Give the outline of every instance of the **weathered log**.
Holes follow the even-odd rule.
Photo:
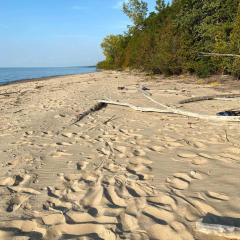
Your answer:
[[[136,111],[145,112],[146,112],[167,113],[172,114],[182,115],[187,117],[191,117],[206,120],[218,121],[233,122],[240,122],[240,117],[232,116],[228,117],[224,116],[206,115],[202,115],[197,113],[190,112],[181,110],[166,106],[166,105],[159,103],[154,100],[154,102],[159,104],[160,105],[166,109],[151,108],[135,106],[131,104],[118,102],[114,101],[103,100],[99,100],[100,103],[103,103],[111,105],[115,105],[119,106],[128,107]]]
[[[234,240],[240,240],[240,229],[239,227],[223,225],[221,224],[212,224],[200,222],[197,222],[196,225],[196,234],[198,238],[199,239],[203,240],[212,239]]]
[[[107,105],[107,104],[103,102],[99,102],[92,107],[86,111],[78,115],[76,121],[73,123],[71,124],[73,125],[77,123],[87,116],[92,113],[100,110],[106,107]]]
[[[170,112],[169,111],[155,108],[141,107],[133,105],[128,103],[124,103],[116,101],[102,100],[97,101],[100,103],[105,103],[111,105],[115,105],[124,107],[128,107],[136,111],[145,112],[150,112],[167,113],[172,113]]]
[[[227,116],[229,117],[224,116],[206,115],[195,113],[178,109],[168,106],[159,102],[155,100],[147,94],[144,90],[140,89],[139,91],[148,99],[154,103],[164,108],[170,112],[176,114],[185,116],[190,117],[206,120],[218,121],[235,122],[240,122],[240,117],[236,116]]]
[[[228,54],[214,53],[202,52],[198,53],[203,56],[207,56],[220,57],[231,57],[240,58],[240,55],[236,54]]]
[[[195,97],[187,99],[180,101],[179,100],[179,104],[183,104],[195,102],[202,101],[211,100],[218,99],[222,99],[239,98],[240,96],[240,94],[219,94],[221,95],[217,95],[205,96]]]

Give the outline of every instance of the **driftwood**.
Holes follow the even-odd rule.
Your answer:
[[[195,102],[208,100],[221,99],[240,98],[240,94],[222,94],[220,95],[204,96],[199,97],[195,97],[187,99],[180,101],[179,100],[179,104],[183,104]]]
[[[207,115],[195,113],[187,111],[182,110],[168,106],[159,102],[155,100],[147,93],[144,90],[140,89],[138,90],[148,99],[154,103],[160,106],[166,110],[174,114],[182,115],[184,116],[196,118],[206,120],[218,121],[235,122],[240,122],[240,117],[236,116],[223,116]]]
[[[223,216],[219,216],[209,213],[208,213],[200,221],[196,223],[196,227],[195,231],[198,236],[202,236],[198,239],[223,239],[240,240],[240,220],[239,218],[235,218]]]
[[[149,112],[166,113],[172,113],[170,112],[169,111],[155,108],[141,107],[133,105],[128,103],[124,103],[115,101],[103,100],[99,100],[99,103],[104,103],[106,104],[119,106],[126,107],[130,108],[136,111],[145,112]]]
[[[165,109],[152,108],[135,106],[131,104],[118,102],[114,101],[103,100],[99,100],[100,103],[106,103],[104,104],[114,105],[131,108],[132,109],[136,111],[144,112],[148,112],[165,113],[181,115],[205,120],[219,121],[234,122],[240,122],[240,117],[232,116],[228,117],[224,116],[206,115],[202,115],[197,113],[194,113],[177,109],[161,104],[162,108],[164,106]]]
[[[233,101],[233,99],[233,98],[216,98],[213,100],[227,101]],[[240,97],[235,97],[237,98],[234,98],[234,100],[240,100]]]
[[[78,115],[77,118],[74,123],[71,124],[73,125],[77,123],[87,116],[92,113],[100,110],[106,107],[107,105],[107,104],[103,102],[99,102],[96,104],[88,110]]]
[[[240,55],[236,54],[228,54],[214,53],[202,52],[198,53],[203,56],[207,56],[220,57],[229,57],[240,58]]]
[[[208,236],[213,238],[214,237],[218,237],[218,239],[222,238],[223,239],[236,240],[240,240],[240,228],[234,227],[226,226],[215,224],[211,224],[197,223],[196,226],[196,232],[202,234],[204,234],[204,237]]]
[[[191,112],[178,109],[161,103],[155,100],[150,96],[149,96],[148,92],[144,91],[143,89],[139,89],[140,92],[148,99],[152,102],[162,107],[164,109],[140,107],[127,103],[122,103],[114,101],[103,100],[99,100],[99,104],[100,103],[115,105],[126,107],[128,107],[134,110],[144,112],[148,112],[167,113],[182,115],[188,117],[196,118],[206,120],[218,121],[233,122],[240,122],[240,117],[234,116],[227,116],[229,117],[224,116],[206,115]]]

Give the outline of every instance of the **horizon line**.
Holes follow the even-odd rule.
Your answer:
[[[25,66],[18,66],[20,67],[15,66],[1,67],[0,65],[0,69],[3,68],[69,68],[84,67],[95,67],[98,65],[87,65],[85,66],[27,66],[29,67]]]

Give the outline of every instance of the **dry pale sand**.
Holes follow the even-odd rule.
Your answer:
[[[240,228],[240,132],[239,123],[210,122],[171,114],[143,113],[119,106],[109,106],[87,117],[77,124],[72,125],[77,115],[93,106],[98,99],[110,99],[147,107],[158,107],[137,91],[138,84],[143,84],[149,87],[153,98],[163,103],[200,113],[211,114],[228,109],[239,108],[239,99],[228,101],[215,100],[188,104],[182,106],[178,105],[178,101],[193,96],[227,93],[239,93],[240,89],[220,87],[214,88],[210,85],[198,85],[185,78],[161,78],[151,79],[141,75],[116,72],[100,72],[90,74],[61,77],[43,81],[28,82],[0,87],[0,104],[1,111],[0,120],[0,194],[0,239],[50,239],[118,239],[187,240],[240,239],[238,230],[223,237],[209,234],[198,224],[202,218],[211,223],[221,224],[221,220],[225,219],[225,223]]]

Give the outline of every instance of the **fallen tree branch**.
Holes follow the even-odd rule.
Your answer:
[[[214,53],[202,52],[198,53],[203,56],[207,56],[222,57],[233,57],[240,58],[240,55],[236,54],[228,54]]]
[[[218,99],[222,99],[239,98],[240,96],[240,94],[223,94],[219,95],[205,96],[195,97],[191,98],[180,101],[179,100],[179,104],[183,104],[195,102],[202,101],[211,100]]]
[[[166,110],[163,110],[155,108],[151,108],[143,107],[136,106],[128,103],[124,103],[115,101],[104,100],[100,100],[97,102],[101,103],[105,103],[106,104],[119,106],[128,107],[136,111],[145,112],[150,112],[167,113],[172,113]]]
[[[201,235],[201,239],[228,239],[235,240],[240,239],[240,223],[239,218],[230,217],[226,216],[220,216],[209,213],[207,213],[200,221],[196,222],[195,231],[196,231],[196,235],[200,237]]]
[[[188,117],[191,117],[206,120],[218,121],[233,122],[240,122],[240,117],[232,116],[227,117],[225,116],[205,115],[200,114],[186,111],[181,110],[166,106],[166,105],[159,103],[154,100],[153,101],[158,104],[165,108],[163,111],[163,109],[153,108],[141,107],[135,106],[131,104],[118,102],[105,100],[99,100],[100,103],[103,103],[111,105],[115,105],[119,106],[128,107],[134,110],[142,112],[148,112],[165,113],[181,115]]]
[[[100,110],[106,107],[107,105],[107,104],[103,102],[99,102],[96,104],[88,110],[78,115],[76,121],[70,125],[73,125],[80,121],[87,116],[92,113]]]
[[[237,98],[214,98],[214,100],[227,101],[240,100],[240,97],[235,97]]]
[[[224,116],[206,115],[200,114],[187,111],[177,109],[166,105],[158,102],[148,95],[144,90],[140,89],[140,90],[145,97],[154,103],[164,108],[170,112],[172,112],[172,113],[189,117],[191,117],[206,120],[218,121],[235,122],[240,122],[240,117],[236,116]]]

